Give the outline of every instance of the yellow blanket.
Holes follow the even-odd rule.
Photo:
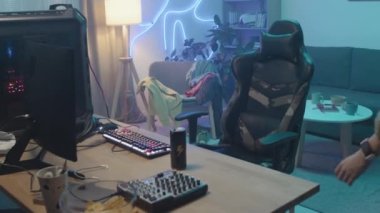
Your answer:
[[[172,89],[168,88],[155,78],[150,77],[146,77],[138,83],[138,92],[142,92],[145,87],[148,91],[148,96],[149,104],[147,113],[152,116],[157,115],[160,121],[163,125],[169,126],[171,122],[175,123],[174,117],[182,111],[182,96]]]

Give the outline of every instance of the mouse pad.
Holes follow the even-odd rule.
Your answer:
[[[16,213],[33,212],[29,209],[19,201],[11,194],[4,188],[1,185],[0,187],[0,213],[4,212],[11,213]]]

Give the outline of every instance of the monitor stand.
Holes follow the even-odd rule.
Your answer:
[[[21,160],[21,158],[26,149],[27,146],[31,138],[32,131],[32,127],[27,127],[26,129],[15,131],[16,139],[16,144],[12,148],[7,154],[5,160],[2,165],[0,162],[0,175],[10,174],[23,171],[28,170],[40,169],[46,167],[51,165],[42,161],[42,160],[46,152],[45,150],[41,150],[39,154],[33,159],[27,160]]]

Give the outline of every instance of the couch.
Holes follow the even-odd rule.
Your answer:
[[[358,123],[354,123],[353,128],[353,143],[358,144],[364,138],[370,136],[373,132],[373,119],[380,108],[380,50],[348,47],[319,47],[309,46],[307,49],[313,60],[315,65],[315,70],[311,85],[309,94],[317,91],[322,92],[325,99],[333,95],[344,95],[350,100],[355,101],[360,104],[369,108],[374,112],[372,119]],[[307,132],[335,139],[339,138],[339,124],[332,124],[310,123],[307,128]]]

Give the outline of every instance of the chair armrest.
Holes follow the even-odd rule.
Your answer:
[[[275,132],[268,135],[259,139],[261,145],[266,148],[270,146],[276,146],[293,141],[293,140],[298,138],[299,135],[297,133],[288,131],[285,131],[281,132]]]
[[[175,116],[175,120],[177,121],[181,121],[187,119],[191,120],[193,119],[197,119],[202,116],[207,115],[208,115],[208,112],[200,111],[193,111],[191,112],[182,112]]]
[[[187,102],[191,103],[196,102],[196,100],[195,96],[188,97],[185,95],[181,95],[182,100],[183,102]]]
[[[231,144],[226,144],[220,143],[220,138],[218,141],[219,143],[215,144],[200,143],[196,143],[197,146],[210,150],[215,151],[221,153],[227,152],[225,150],[229,149],[230,147],[231,149]]]
[[[207,115],[208,115],[208,112],[200,111],[193,111],[191,112],[182,112],[175,116],[175,120],[177,121],[181,121],[186,119],[188,122],[189,141],[191,143],[195,143],[196,139],[197,131],[197,119],[202,116]]]

